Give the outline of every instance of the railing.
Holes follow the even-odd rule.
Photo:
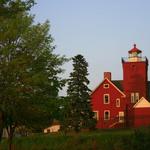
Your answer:
[[[101,124],[103,122],[104,129],[105,128],[115,128],[115,126],[120,124],[124,126],[125,122],[125,117],[121,117],[115,116],[117,117],[112,117],[108,119],[110,120],[104,120],[104,118],[101,118]]]
[[[122,57],[122,62],[129,62],[129,59],[132,57]],[[148,60],[147,59],[146,57],[137,57],[141,60],[140,61],[144,62]]]
[[[132,117],[134,116],[127,117],[129,118],[123,117],[112,117],[108,119],[110,120],[106,120],[103,118],[99,118],[100,120],[99,119],[102,128],[122,128],[135,127],[146,126],[150,126],[150,115],[135,115],[137,116]]]

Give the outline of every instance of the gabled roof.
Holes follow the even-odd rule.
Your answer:
[[[132,107],[135,108],[150,108],[150,102],[149,102],[143,97]]]
[[[121,93],[124,98],[125,96],[125,94],[120,90],[122,89],[121,80],[117,80],[111,81],[107,78],[103,78],[105,79],[92,91],[91,96],[104,82],[104,81],[108,80],[106,81],[110,83],[108,84],[111,84],[119,93],[120,91],[120,95]]]
[[[112,80],[111,82],[118,88],[122,91],[123,91],[123,85],[122,87],[123,80]]]

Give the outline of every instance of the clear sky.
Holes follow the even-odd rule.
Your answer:
[[[32,8],[32,14],[35,14],[35,22],[43,22],[46,20],[50,20],[51,28],[50,32],[55,40],[55,44],[57,47],[55,53],[63,55],[70,57],[74,56],[78,54],[82,54],[86,59],[89,64],[89,72],[90,88],[93,89],[102,81],[103,77],[103,72],[108,71],[112,72],[112,79],[122,79],[122,72],[121,57],[128,57],[128,51],[132,48],[134,43],[136,43],[138,48],[143,51],[143,56],[147,56],[150,61],[150,0],[36,0],[37,4]],[[72,70],[71,62],[63,66],[66,70],[65,77],[67,77]],[[148,77],[150,78],[150,71]]]

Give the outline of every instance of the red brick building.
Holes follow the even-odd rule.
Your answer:
[[[109,72],[105,72],[103,81],[94,89],[91,95],[92,105],[92,107],[93,111],[97,120],[97,128],[117,128],[126,126],[133,127],[145,126],[150,125],[150,104],[148,100],[149,100],[149,87],[150,83],[148,80],[148,75],[147,77],[148,69],[148,60],[146,57],[142,57],[142,51],[137,48],[135,44],[134,47],[129,51],[128,52],[129,56],[126,58],[122,58],[123,74],[123,80],[112,80],[111,77],[111,73]]]

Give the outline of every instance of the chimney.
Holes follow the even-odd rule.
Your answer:
[[[111,72],[104,72],[104,78],[106,78],[111,81]]]

